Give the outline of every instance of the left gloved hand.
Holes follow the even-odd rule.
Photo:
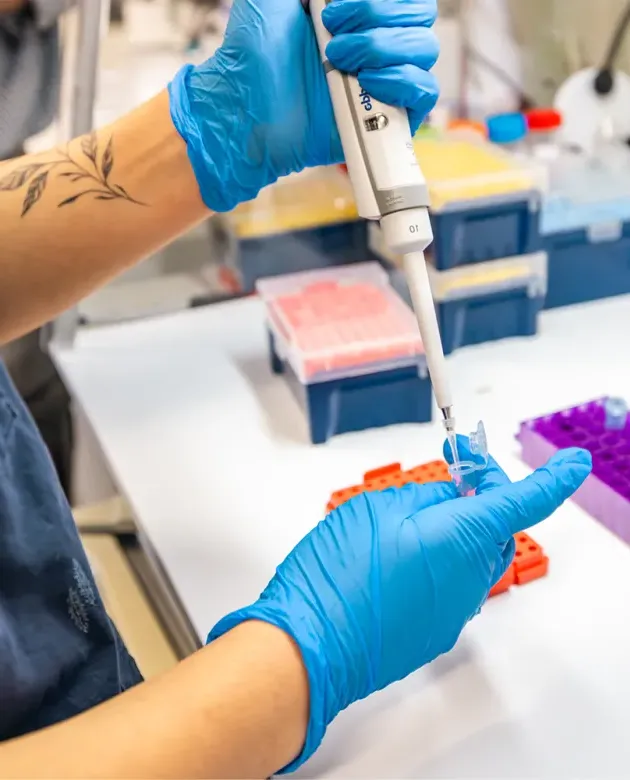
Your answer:
[[[315,751],[328,725],[346,706],[402,678],[452,648],[465,624],[475,615],[512,560],[514,549],[513,535],[546,518],[580,486],[592,468],[589,452],[575,449],[560,452],[543,467],[521,482],[512,484],[492,459],[480,480],[475,497],[459,499],[452,483],[415,485],[360,495],[336,509],[299,543],[282,564],[257,602],[224,618],[210,633],[209,642],[246,620],[261,620],[274,624],[292,636],[300,648],[309,679],[310,709],[309,726],[303,752],[286,770],[294,770]],[[459,438],[459,450],[466,459],[467,439]]]
[[[282,176],[310,167],[342,162],[343,157],[324,72],[311,21],[298,0],[234,0],[223,45],[212,58],[199,67],[185,66],[170,84],[171,115],[178,131],[187,143],[188,152],[205,205],[215,211],[225,211],[255,196],[260,189]],[[358,75],[360,85],[381,102],[409,109],[412,133],[436,103],[438,91],[434,78],[427,72],[437,60],[438,45],[431,29],[436,16],[436,0],[331,0],[322,17],[328,30],[335,36],[326,49],[329,61],[338,69]]]

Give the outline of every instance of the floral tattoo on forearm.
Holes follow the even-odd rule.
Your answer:
[[[82,138],[80,143],[81,155],[88,161],[78,160],[70,152],[69,147],[56,150],[56,158],[46,161],[31,162],[13,169],[4,176],[0,176],[0,193],[26,188],[22,204],[21,216],[25,217],[43,196],[49,181],[52,177],[66,178],[70,183],[77,185],[75,193],[58,202],[58,208],[70,205],[87,196],[103,201],[124,200],[137,205],[147,205],[135,199],[120,185],[113,182],[111,177],[114,164],[113,137],[110,137],[101,154],[97,136],[94,132]]]

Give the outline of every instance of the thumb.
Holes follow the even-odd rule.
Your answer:
[[[504,543],[515,534],[537,524],[548,517],[579,488],[591,472],[592,464],[591,454],[584,449],[573,448],[559,451],[542,467],[523,480],[502,486],[476,497],[472,500],[478,502],[478,508],[482,516],[487,517],[497,542]]]

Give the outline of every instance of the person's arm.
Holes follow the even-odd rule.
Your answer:
[[[108,127],[60,148],[36,155],[29,155],[0,164],[0,345],[40,325],[210,214],[204,205],[187,156],[186,145],[170,120],[168,93],[164,92]]]
[[[0,172],[0,344],[36,327],[213,212],[227,212],[281,177],[311,167],[343,162],[343,154],[334,119],[326,78],[310,18],[295,0],[235,0],[223,44],[214,56],[199,66],[183,66],[164,93],[92,138],[75,140],[67,148],[6,163]],[[428,70],[436,60],[439,46],[430,28],[437,14],[435,0],[380,0],[375,13],[373,0],[331,0],[321,17],[333,37],[325,52],[331,67],[356,75],[362,87],[379,101],[408,109],[412,134],[436,102],[438,87]]]
[[[74,0],[0,0],[0,16],[4,13],[13,13],[26,10],[30,12],[38,27],[43,30],[51,28],[56,23],[63,12],[67,10],[70,4],[74,4]]]
[[[13,13],[22,9],[26,4],[26,0],[0,0],[0,15],[5,14]]]
[[[70,5],[74,5],[74,0],[25,0],[25,3],[31,10],[37,26],[41,29],[47,29],[55,25],[63,13],[68,9]]]
[[[501,578],[514,557],[513,535],[550,516],[583,482],[591,471],[591,456],[585,450],[562,450],[526,479],[513,484],[492,458],[478,477],[475,497],[459,498],[453,483],[415,484],[359,495],[334,510],[291,551],[257,601],[223,618],[211,631],[207,646],[162,677],[142,684],[89,711],[47,729],[0,744],[0,778],[198,778],[267,777],[280,770],[294,771],[316,751],[330,722],[347,706],[405,677],[450,649],[467,623],[478,613],[495,583]],[[458,437],[459,454],[471,457],[467,439]]]
[[[308,681],[299,650],[286,633],[266,623],[247,622],[200,651],[160,678],[143,684],[75,718],[39,732],[0,745],[0,778],[137,778],[198,778],[267,777],[289,763],[300,751],[306,734],[308,715]]]
[[[474,498],[458,498],[453,483],[414,485],[359,495],[332,512],[292,550],[257,601],[223,618],[210,633],[208,646],[162,677],[143,684],[69,721],[0,745],[0,777],[127,778],[267,777],[280,770],[294,771],[316,751],[328,725],[344,708],[417,670],[451,648],[466,624],[478,611],[515,556],[512,536],[547,517],[580,486],[592,468],[589,453],[573,449],[557,453],[545,466],[519,483],[512,483],[492,458],[479,477]],[[470,457],[467,439],[458,437],[459,454]]]

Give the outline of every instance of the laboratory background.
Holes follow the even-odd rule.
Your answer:
[[[428,376],[433,344],[421,338],[416,317],[424,304],[406,260],[378,220],[364,219],[347,166],[310,169],[280,180],[227,214],[218,214],[40,330],[2,348],[2,356],[44,436],[66,492],[105,603],[145,678],[156,676],[202,646],[210,627],[225,613],[256,598],[290,548],[329,511],[364,491],[454,478],[466,493],[466,474],[485,467],[489,450],[514,480],[524,477],[559,449],[578,445],[593,453],[593,473],[554,518],[516,537],[516,558],[454,650],[403,682],[349,708],[332,724],[321,748],[297,773],[303,777],[622,777],[630,775],[630,429],[630,154],[630,3],[616,0],[438,0],[439,102],[412,141],[426,183],[432,241],[424,251],[449,390]],[[185,62],[201,63],[220,45],[230,10],[229,0],[79,0],[65,3],[41,40],[43,71],[3,72],[0,51],[0,159],[45,149],[112,121],[159,92]],[[459,433],[470,434],[473,460],[449,471],[441,453],[452,403]],[[32,104],[30,117],[12,126],[15,102]]]

